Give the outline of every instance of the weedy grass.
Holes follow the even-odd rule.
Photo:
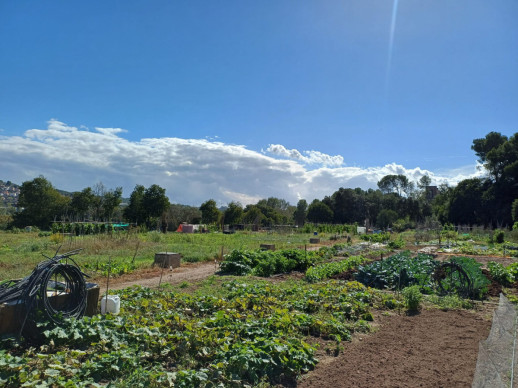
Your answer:
[[[59,235],[60,239],[53,238],[53,235],[30,232],[11,233],[0,230],[0,280],[20,278],[29,275],[37,264],[44,259],[43,255],[52,256],[59,250],[61,253],[81,248],[81,253],[73,258],[81,267],[85,267],[88,274],[97,277],[106,276],[108,263],[111,259],[114,275],[130,272],[138,268],[149,266],[153,263],[155,252],[173,252],[182,254],[182,260],[187,262],[210,261],[220,256],[222,251],[225,255],[234,249],[259,249],[261,244],[275,244],[276,249],[304,248],[311,235],[302,233],[238,232],[230,235],[219,233],[198,234],[164,233],[151,232],[138,234],[126,232],[71,237]]]
[[[429,295],[424,295],[424,301],[429,303],[445,311],[450,310],[468,309],[472,309],[474,306],[473,302],[468,299],[464,299],[456,295],[452,295],[440,296],[436,294]]]

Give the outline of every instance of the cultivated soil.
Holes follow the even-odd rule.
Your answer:
[[[377,318],[377,332],[355,338],[351,343],[343,343],[343,350],[338,357],[322,356],[314,371],[303,376],[297,387],[305,388],[338,387],[413,387],[471,387],[477,361],[479,342],[487,338],[491,325],[491,314],[484,311],[444,311],[436,309],[428,309],[411,316],[394,314]]]
[[[353,342],[343,342],[339,355],[335,357],[326,347],[334,347],[333,343],[329,344],[322,343],[318,351],[319,362],[314,370],[305,375],[297,382],[296,387],[306,388],[339,387],[470,387],[473,379],[478,353],[479,342],[486,339],[490,330],[493,311],[496,307],[497,299],[493,297],[491,301],[480,304],[475,310],[445,311],[437,309],[424,309],[416,315],[393,312],[389,314],[378,314],[375,319],[373,332],[354,336]],[[150,269],[110,280],[110,289],[122,289],[135,284],[155,288],[161,283],[177,284],[202,280],[216,273],[217,269],[214,263],[182,263],[182,267],[171,270],[158,268]],[[272,276],[271,281],[282,281],[297,275]],[[485,264],[493,258],[476,258]],[[441,255],[439,259],[447,259]],[[101,284],[101,291],[105,285]]]

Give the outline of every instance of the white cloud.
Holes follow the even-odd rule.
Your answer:
[[[342,166],[344,161],[342,156],[338,155],[332,156],[314,150],[301,152],[295,149],[288,149],[282,145],[278,144],[270,144],[266,151],[274,155],[279,156],[285,157],[291,159],[310,165],[320,165],[324,166],[337,167]]]
[[[124,196],[129,196],[136,184],[147,186],[155,183],[165,188],[167,194],[173,202],[198,206],[211,197],[221,205],[235,200],[245,205],[272,196],[284,198],[294,205],[301,197],[309,201],[329,195],[341,187],[377,188],[376,183],[384,176],[390,174],[404,174],[415,181],[427,173],[433,182],[454,184],[463,179],[481,174],[474,165],[436,173],[418,168],[409,168],[393,163],[377,167],[343,167],[343,157],[332,156],[316,151],[304,151],[290,150],[281,145],[270,145],[267,150],[272,156],[251,150],[242,145],[232,145],[206,139],[146,138],[139,141],[130,141],[120,136],[125,130],[118,128],[95,128],[95,132],[83,127],[76,128],[54,119],[49,121],[46,129],[30,129],[22,136],[0,136],[0,162],[3,178],[19,183],[43,175],[52,182],[55,187],[70,191],[77,191],[101,181],[109,188],[124,187]]]
[[[125,130],[120,128],[103,128],[98,127],[94,128],[99,132],[106,135],[115,135],[119,133],[123,133],[128,131]]]

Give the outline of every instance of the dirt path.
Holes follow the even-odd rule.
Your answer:
[[[161,283],[178,284],[186,281],[188,282],[202,280],[212,275],[216,272],[214,263],[208,262],[204,262],[202,263],[185,263],[180,267],[172,270],[164,269],[162,275]],[[140,272],[123,277],[110,280],[110,289],[121,289],[129,287],[133,285],[140,285],[145,287],[156,288],[160,284],[161,268],[154,268],[146,272]],[[107,285],[105,284],[100,284],[101,289]]]
[[[477,361],[479,341],[487,338],[491,325],[490,316],[483,312],[457,311],[444,311],[432,309],[413,316],[400,315],[380,316],[380,324],[378,332],[344,345],[344,351],[337,357],[323,357],[314,371],[305,376],[297,386],[301,388],[332,387],[459,387],[471,387]]]

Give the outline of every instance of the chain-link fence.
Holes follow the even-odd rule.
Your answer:
[[[515,375],[517,364],[518,353],[516,337],[517,321],[517,312],[515,307],[510,303],[506,297],[501,294],[498,308],[495,311],[493,318],[492,327],[488,338],[484,341],[480,342],[476,369],[472,387],[475,388],[489,387],[493,388],[508,387],[514,388],[518,386],[518,376]]]

